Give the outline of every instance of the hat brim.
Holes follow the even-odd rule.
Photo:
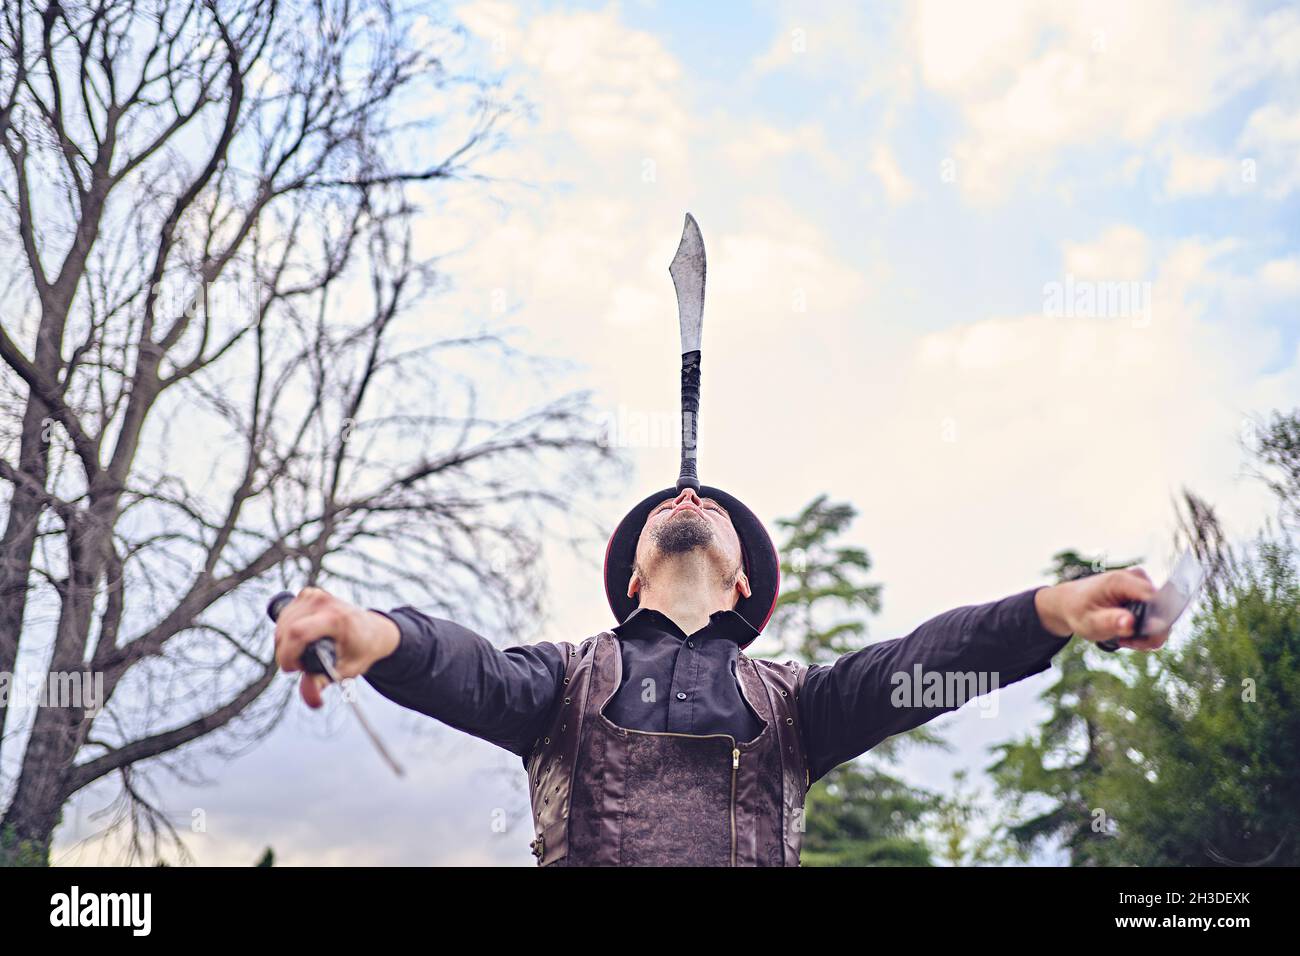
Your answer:
[[[750,597],[740,599],[735,609],[757,632],[761,632],[768,622],[775,608],[780,586],[780,566],[776,548],[764,526],[749,508],[732,495],[714,487],[702,486],[698,493],[701,498],[713,498],[728,512],[740,540],[744,567],[751,589]],[[676,488],[668,488],[647,497],[627,513],[609,539],[604,562],[604,580],[607,599],[617,621],[622,624],[637,606],[637,599],[628,597],[626,592],[633,570],[638,540],[651,511],[658,504],[677,495]]]

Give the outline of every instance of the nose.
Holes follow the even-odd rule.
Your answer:
[[[688,501],[699,507],[703,504],[693,488],[685,487],[674,500],[674,504],[678,505]]]

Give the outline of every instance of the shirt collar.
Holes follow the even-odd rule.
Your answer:
[[[643,634],[649,629],[669,634],[683,641],[689,636],[675,622],[658,610],[637,606],[622,623],[613,629],[621,638],[634,637]],[[728,609],[713,612],[710,616],[710,623],[698,632],[708,637],[720,637],[742,646],[755,638],[758,632],[736,611]]]

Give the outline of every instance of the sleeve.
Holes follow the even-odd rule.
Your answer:
[[[545,727],[564,680],[567,656],[558,644],[543,642],[500,650],[464,626],[426,615],[408,606],[381,612],[398,626],[400,637],[398,649],[371,667],[364,678],[387,699],[525,757]]]
[[[1034,604],[1035,588],[993,603],[956,608],[929,620],[905,637],[880,642],[842,656],[832,664],[810,666],[798,703],[811,780],[817,780],[839,764],[865,753],[888,737],[910,730],[972,699],[1047,669],[1053,656],[1069,642],[1044,629]]]

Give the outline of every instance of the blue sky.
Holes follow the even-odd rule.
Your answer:
[[[895,637],[950,606],[994,599],[1040,583],[1051,553],[1066,547],[1146,560],[1157,575],[1169,564],[1172,495],[1185,484],[1218,504],[1231,530],[1247,535],[1269,514],[1266,496],[1241,470],[1252,417],[1292,405],[1300,383],[1300,11],[1293,6],[1150,2],[840,4],[537,4],[479,0],[452,8],[471,36],[473,61],[535,107],[511,126],[511,144],[484,162],[498,182],[433,199],[420,237],[426,251],[443,252],[452,284],[435,311],[488,320],[501,297],[532,348],[577,360],[564,386],[590,387],[610,415],[671,415],[675,405],[673,291],[666,272],[687,209],[699,218],[709,256],[701,474],[743,496],[767,519],[791,513],[821,491],[860,507],[851,538],[871,550],[885,594],[874,637]],[[286,862],[528,863],[526,826],[501,834],[492,822],[523,807],[517,760],[367,696],[366,702],[413,767],[411,780],[394,782],[344,716],[292,713],[272,738],[236,761],[201,760],[214,784],[166,791],[179,819],[204,806],[211,829],[188,839],[200,862],[240,862],[272,842]],[[962,713],[943,719],[956,752],[908,756],[901,769],[912,780],[943,789],[954,769],[985,767],[989,746],[1032,727],[1043,675],[1004,692],[998,720]],[[534,633],[493,639],[575,639],[607,625],[595,562],[555,551],[549,614]],[[1047,313],[1044,290],[1065,281],[1138,284],[1150,310],[1064,318]],[[675,448],[626,447],[633,472],[594,507],[610,526],[628,503],[671,479]],[[85,859],[91,797],[62,831],[63,860]]]

